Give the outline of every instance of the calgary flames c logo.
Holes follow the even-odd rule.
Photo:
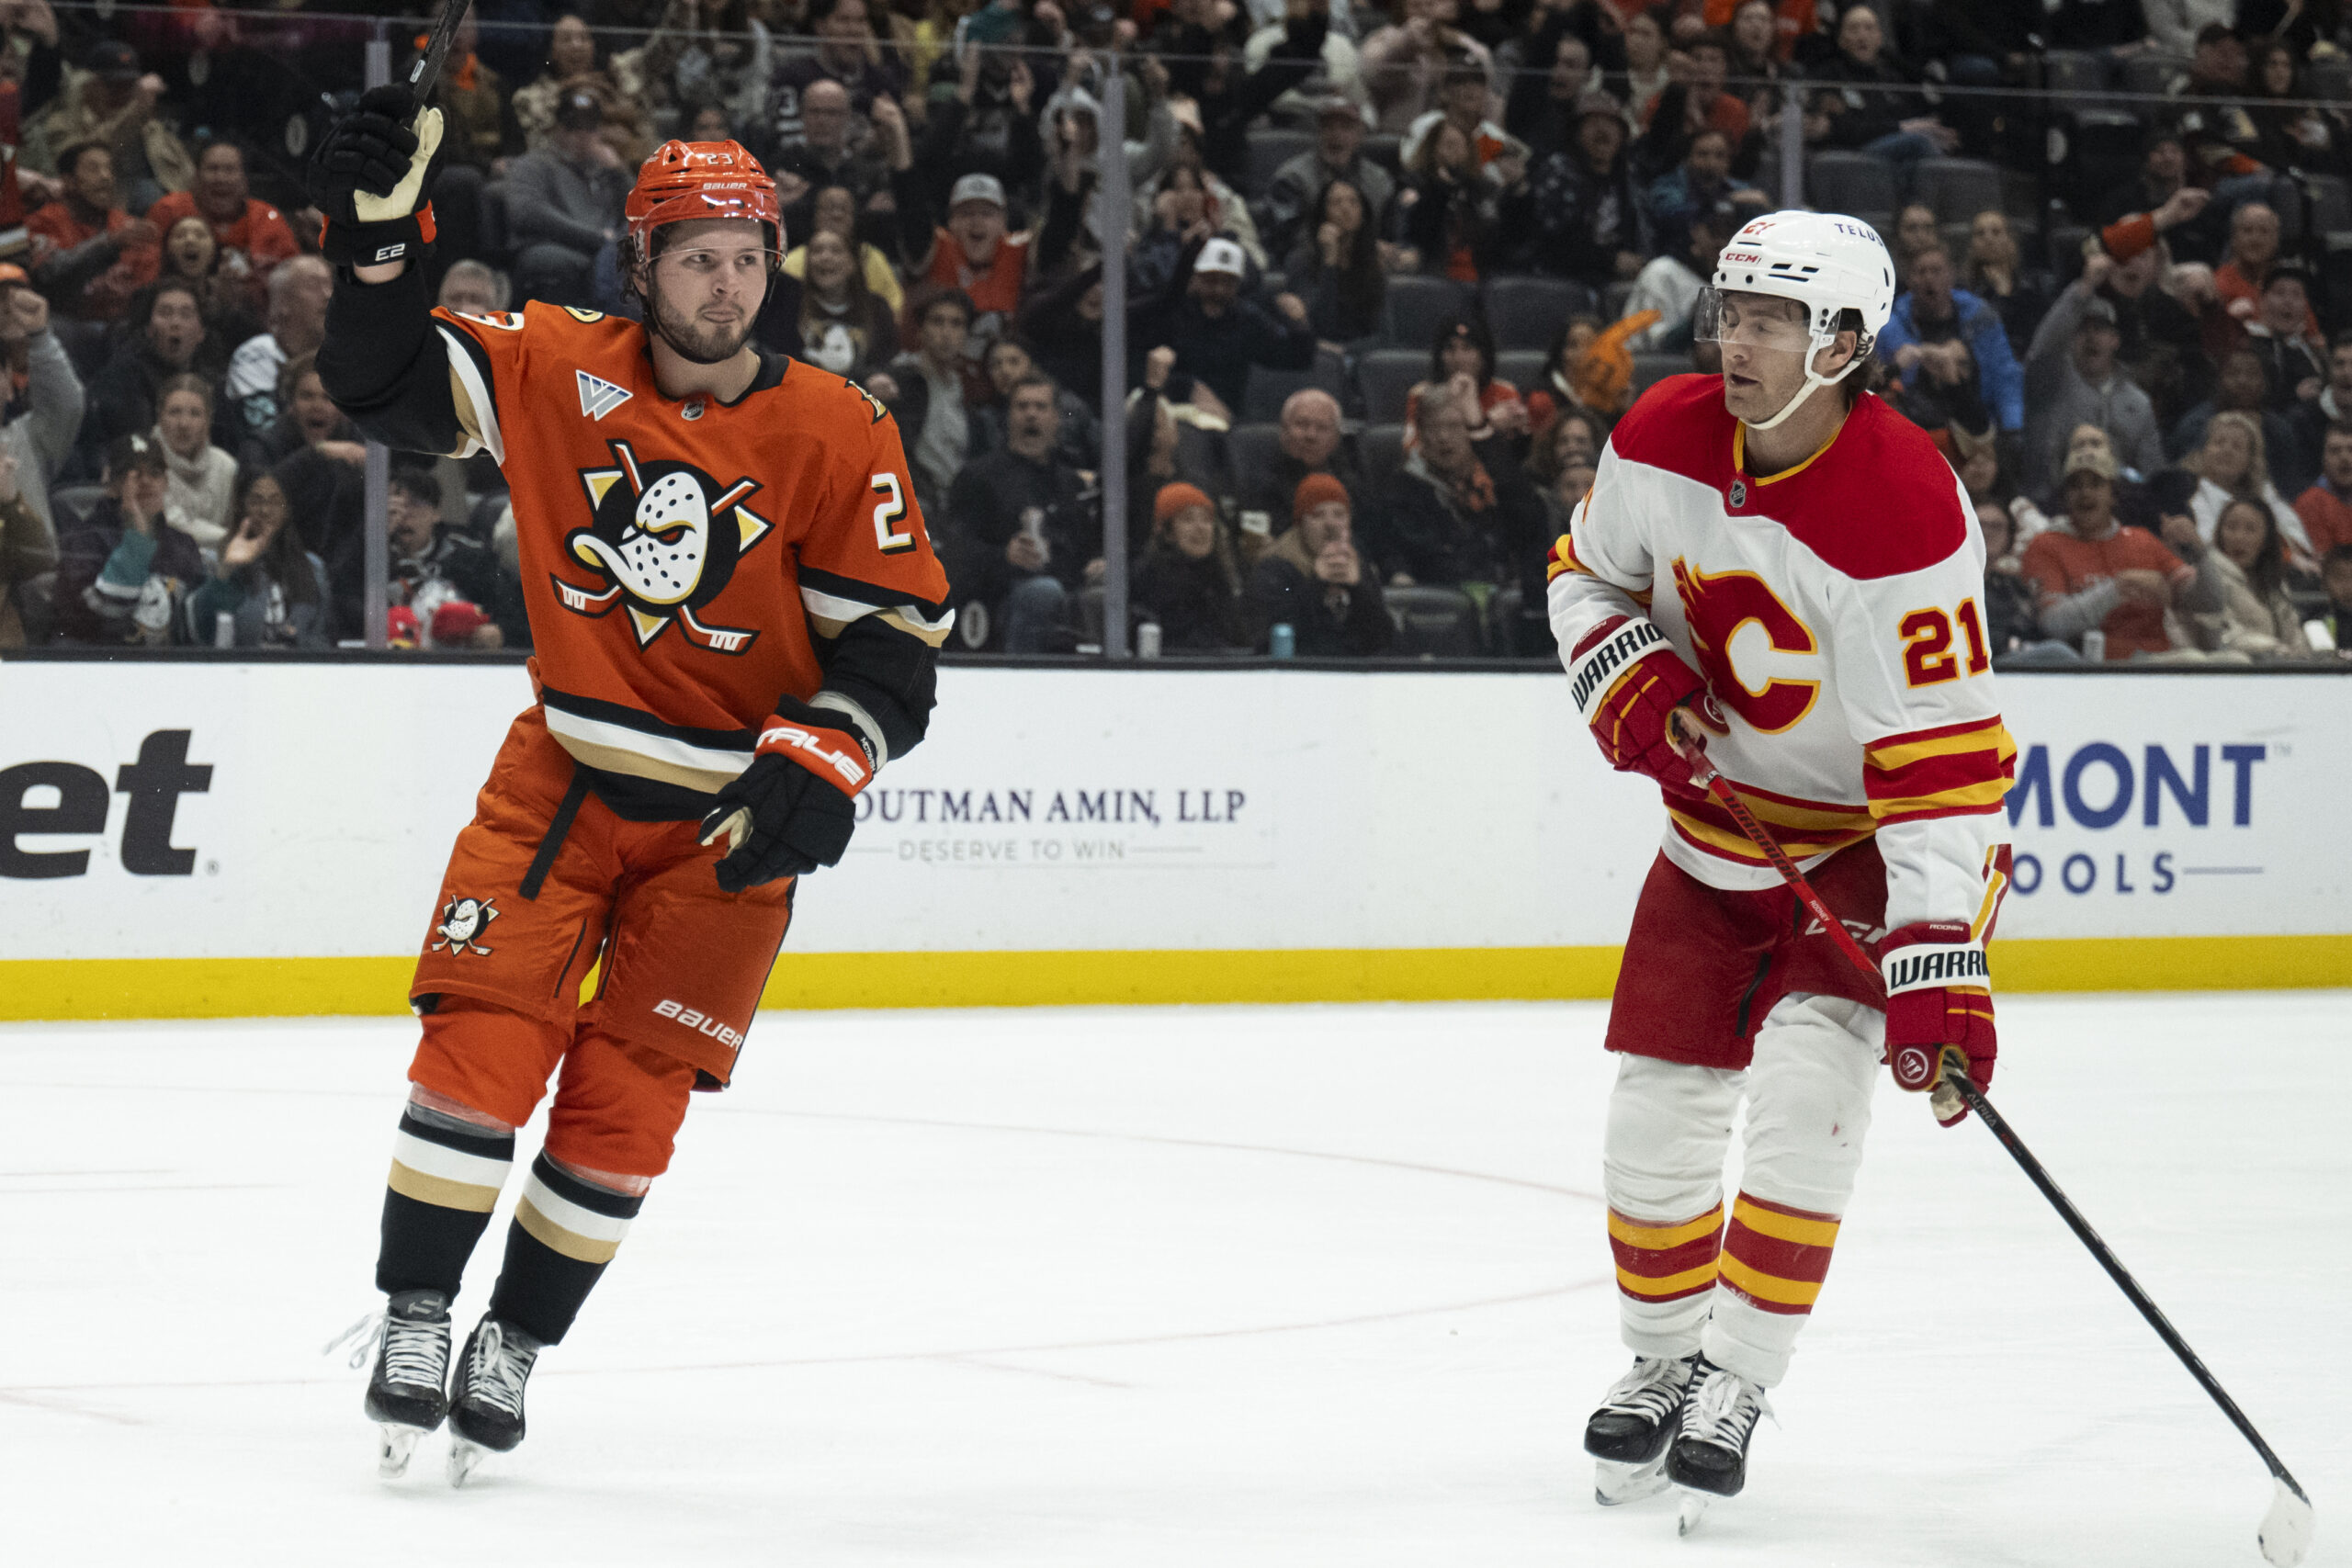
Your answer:
[[[694,646],[736,656],[748,649],[758,632],[706,625],[696,614],[727,586],[739,562],[773,527],[743,504],[761,486],[747,477],[723,488],[699,468],[681,461],[657,460],[640,463],[627,442],[610,441],[617,467],[581,471],[593,511],[591,524],[566,536],[566,554],[596,572],[605,586],[584,590],[551,573],[560,603],[575,614],[596,618],[625,605],[640,647],[650,646],[674,619]]]
[[[1768,676],[1760,686],[1747,685],[1732,664],[1731,644],[1742,627],[1751,622],[1760,626],[1772,652],[1809,656],[1818,651],[1814,635],[1756,573],[1740,571],[1709,574],[1696,570],[1678,557],[1670,567],[1702,670],[1716,697],[1761,733],[1779,733],[1793,727],[1806,716],[1819,693],[1819,682]]]

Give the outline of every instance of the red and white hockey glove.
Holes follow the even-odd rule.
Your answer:
[[[1891,932],[1880,945],[1879,963],[1887,990],[1885,1058],[1900,1089],[1932,1093],[1944,1084],[1944,1051],[1956,1047],[1965,1056],[1967,1076],[1980,1088],[1988,1087],[1996,1064],[1997,1045],[1984,949],[1962,922],[1917,923]],[[1948,1127],[1966,1117],[1966,1103],[1949,1089],[1935,1100],[1938,1121]]]
[[[707,845],[725,835],[729,850],[715,867],[719,886],[729,893],[838,863],[854,829],[854,798],[875,776],[873,760],[858,732],[836,712],[787,702],[794,715],[772,716],[763,727],[750,765],[718,793],[717,804],[701,823],[700,842]]]
[[[1727,721],[1702,676],[1679,656],[1662,632],[1647,617],[1618,615],[1603,621],[1579,640],[1567,660],[1571,698],[1613,769],[1641,773],[1662,784],[1690,787],[1690,767],[1672,744],[1668,729],[1668,715],[1684,706],[1713,734],[1727,733]]]

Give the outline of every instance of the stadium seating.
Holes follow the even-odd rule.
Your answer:
[[[1249,476],[1268,467],[1279,451],[1280,431],[1278,424],[1271,423],[1246,423],[1235,425],[1227,434],[1227,446],[1233,473],[1238,477]],[[1288,520],[1277,519],[1277,531]]]
[[[1485,649],[1477,603],[1459,590],[1445,587],[1418,586],[1385,588],[1385,602],[1396,635],[1389,652],[1400,657],[1445,658],[1478,657]]]
[[[1362,431],[1357,441],[1358,455],[1367,479],[1376,484],[1384,481],[1400,467],[1403,459],[1403,425],[1390,423],[1369,425]]]
[[[1523,394],[1544,386],[1545,350],[1538,349],[1510,349],[1498,353],[1496,373],[1498,378],[1508,381]]]
[[[1498,349],[1548,350],[1569,316],[1592,312],[1598,308],[1589,289],[1570,280],[1536,276],[1507,276],[1488,279],[1484,289],[1484,310]]]
[[[1314,148],[1316,140],[1313,131],[1267,127],[1248,131],[1243,195],[1252,200],[1265,195],[1277,170],[1290,160]]]
[[[1890,164],[1861,152],[1833,150],[1815,152],[1806,161],[1806,195],[1808,203],[1818,209],[1849,213],[1883,227],[1892,220],[1896,205],[1896,190]]]
[[[1386,280],[1386,334],[1390,343],[1426,350],[1447,318],[1476,310],[1476,299],[1464,286],[1449,278],[1401,274]]]
[[[2054,92],[2072,95],[2089,95],[2106,91],[2110,80],[2110,67],[2106,56],[2091,51],[2051,51],[2043,58],[2044,85]]]
[[[1967,222],[1982,210],[2004,209],[2004,194],[2000,169],[1989,162],[1961,158],[1928,158],[1916,164],[1914,197],[1933,208],[1939,222]]]
[[[1315,365],[1304,371],[1286,371],[1254,364],[1250,370],[1242,407],[1235,412],[1244,422],[1273,422],[1280,417],[1283,403],[1295,391],[1311,386],[1329,392],[1340,401],[1343,413],[1360,412],[1360,399],[1356,396],[1344,356],[1327,348],[1319,351]]]
[[[1403,421],[1409,391],[1428,377],[1430,359],[1427,348],[1393,348],[1376,350],[1357,358],[1357,381],[1363,396],[1368,418],[1379,423]]]

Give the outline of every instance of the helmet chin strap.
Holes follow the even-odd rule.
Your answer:
[[[1753,431],[1770,431],[1790,418],[1816,389],[1843,380],[1863,363],[1865,355],[1864,346],[1859,344],[1854,356],[1836,375],[1824,376],[1813,367],[1822,350],[1835,345],[1835,332],[1826,337],[1817,333],[1812,335],[1806,355],[1804,382],[1781,408],[1768,419],[1744,422]]]

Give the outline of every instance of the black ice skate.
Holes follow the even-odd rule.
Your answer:
[[[518,1445],[526,1434],[524,1401],[526,1382],[541,1346],[536,1338],[512,1324],[487,1314],[472,1332],[460,1357],[448,1403],[452,1438],[448,1472],[451,1485],[462,1486],[486,1452],[508,1452]]]
[[[452,1337],[447,1297],[436,1290],[416,1290],[392,1294],[386,1306],[374,1368],[364,1401],[365,1413],[379,1426],[379,1473],[389,1479],[402,1475],[420,1437],[440,1426],[450,1404],[445,1392]]]
[[[1769,1410],[1762,1389],[1699,1357],[1683,1408],[1679,1431],[1666,1461],[1667,1479],[1687,1492],[1680,1516],[1680,1529],[1686,1534],[1695,1527],[1709,1497],[1736,1495],[1744,1486],[1747,1447],[1759,1416]]]
[[[1588,1423],[1584,1447],[1596,1460],[1595,1499],[1603,1506],[1612,1506],[1652,1495],[1667,1487],[1663,1466],[1698,1357],[1671,1358],[1637,1356],[1631,1371],[1612,1386]]]

